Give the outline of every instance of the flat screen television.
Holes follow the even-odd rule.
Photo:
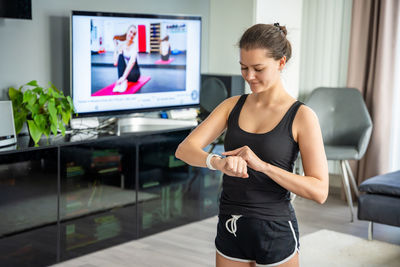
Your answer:
[[[32,9],[31,0],[0,0],[0,17],[8,18],[23,19],[32,19]]]
[[[72,11],[71,22],[71,93],[76,113],[80,116],[110,115],[120,113],[127,113],[190,107],[199,106],[200,80],[201,28],[201,16],[185,16],[142,14],[112,13],[79,11]]]

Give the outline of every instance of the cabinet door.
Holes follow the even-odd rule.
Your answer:
[[[9,153],[10,154],[0,154],[0,266],[47,266],[55,263],[57,259],[57,148],[48,149]]]
[[[61,225],[61,260],[64,260],[135,239],[137,235],[136,224],[136,190],[134,178],[135,154],[135,144],[131,145],[122,138],[117,138],[110,142],[104,141],[61,148],[61,166],[62,170],[61,181],[60,213]]]
[[[199,172],[198,176],[200,177],[197,181],[198,194],[196,198],[199,205],[199,213],[200,219],[204,219],[213,216],[217,215],[219,211],[219,200],[222,190],[222,177],[223,173],[219,171],[213,171],[206,168],[194,168],[194,173]],[[223,145],[216,145],[213,150],[212,153],[222,154],[224,151]],[[209,151],[210,147],[206,147],[204,151]]]
[[[198,218],[198,204],[195,198],[198,189],[194,183],[191,175],[192,169],[186,164],[175,157],[175,152],[177,147],[191,131],[187,130],[154,135],[143,139],[139,146],[138,188],[138,205],[139,211],[138,215],[139,237],[145,236],[183,224],[194,221]]]

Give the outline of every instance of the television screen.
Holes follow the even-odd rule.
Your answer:
[[[199,105],[200,76],[201,16],[185,16],[109,13],[78,11],[73,11],[71,21],[71,37],[72,45],[71,50],[72,66],[71,77],[72,97],[76,112],[80,115],[113,113],[176,108],[195,106]]]
[[[12,18],[23,19],[32,19],[32,13],[31,0],[0,0],[0,17]]]

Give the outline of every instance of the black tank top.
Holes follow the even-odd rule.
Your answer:
[[[248,172],[249,178],[242,178],[229,176],[224,173],[223,180],[223,189],[220,199],[220,214],[235,215],[241,215],[269,220],[291,220],[295,219],[295,215],[294,210],[290,202],[290,192],[275,182],[265,174],[248,168]],[[224,143],[225,151],[233,150],[246,145],[250,147],[255,154],[262,160],[292,173],[295,160],[298,156],[299,148],[297,142],[293,139],[292,132],[292,124],[298,109],[303,103],[297,101],[291,106],[277,126],[268,132],[259,134],[247,132],[241,129],[238,122],[240,113],[244,103],[248,95],[242,95],[229,115]]]

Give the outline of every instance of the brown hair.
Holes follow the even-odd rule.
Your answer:
[[[169,41],[169,35],[167,35],[162,39],[160,39],[160,42],[165,41]]]
[[[258,24],[254,25],[246,30],[242,36],[239,42],[239,48],[248,50],[250,49],[263,48],[267,49],[269,53],[268,56],[278,60],[285,56],[286,56],[286,62],[288,62],[291,57],[291,46],[290,42],[286,39],[287,31],[286,26],[280,26],[278,22],[274,24]]]
[[[130,25],[127,30],[125,34],[119,35],[115,35],[113,38],[113,40],[125,41],[127,37],[127,33],[131,27],[135,27],[133,28],[137,29],[135,25]]]

